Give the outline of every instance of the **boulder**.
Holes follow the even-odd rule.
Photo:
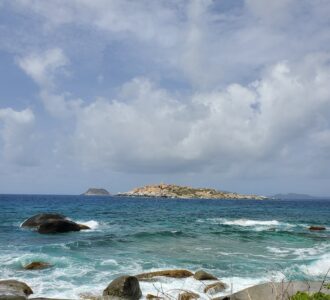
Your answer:
[[[204,293],[215,294],[224,291],[227,287],[228,286],[224,283],[220,281],[217,282],[212,284],[207,285],[204,289]]]
[[[137,278],[133,276],[121,276],[112,281],[108,286],[103,292],[103,296],[106,297],[110,296],[110,299],[114,297],[117,297],[130,300],[136,300],[140,298],[141,298],[142,294],[139,284],[139,282]]]
[[[50,220],[40,224],[38,228],[38,232],[42,234],[64,233],[67,232],[75,231],[79,231],[81,230],[79,224],[76,223],[68,220]]]
[[[213,300],[266,300],[277,300],[279,299],[284,300],[288,300],[299,291],[307,291],[311,293],[319,292],[320,291],[326,294],[330,294],[330,290],[322,287],[322,282],[297,281],[295,282],[280,282],[276,283],[272,282],[256,285],[238,292],[231,295],[221,297],[213,298]]]
[[[36,262],[33,262],[25,266],[24,267],[25,270],[38,270],[48,268],[52,266],[51,264],[44,262],[34,261]]]
[[[147,294],[146,299],[149,300],[163,300],[166,298],[157,296],[151,294]]]
[[[202,270],[197,271],[194,275],[194,278],[197,280],[218,280],[218,278],[213,275]]]
[[[37,298],[29,298],[29,300],[73,300],[71,299],[66,299],[52,298],[39,297]]]
[[[183,270],[179,269],[177,270],[165,270],[152,272],[144,273],[136,275],[136,277],[140,280],[150,279],[151,278],[161,276],[175,278],[185,278],[190,277],[194,275],[193,273],[187,270]]]
[[[200,298],[201,297],[197,294],[192,292],[186,291],[187,292],[180,293],[178,297],[178,300],[191,300]]]
[[[68,219],[64,216],[60,214],[54,213],[41,213],[29,218],[22,223],[21,226],[22,227],[38,227],[42,223],[49,220],[64,220]]]
[[[326,230],[326,227],[322,226],[311,226],[310,225],[309,230],[314,231],[319,231]]]
[[[0,280],[0,299],[13,300],[26,300],[29,295],[33,294],[33,291],[26,283],[15,280]]]

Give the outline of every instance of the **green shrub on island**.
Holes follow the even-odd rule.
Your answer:
[[[291,300],[330,300],[330,295],[325,294],[321,292],[318,292],[313,294],[309,294],[305,292],[298,292],[289,299]]]

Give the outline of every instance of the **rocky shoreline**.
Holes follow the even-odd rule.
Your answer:
[[[106,286],[106,280],[104,284],[105,288],[97,294],[82,293],[78,295],[76,299],[65,299],[68,300],[75,300],[79,299],[88,300],[109,300],[113,299],[124,300],[137,300],[142,298],[150,300],[189,300],[200,299],[223,300],[293,300],[292,296],[296,295],[299,291],[310,294],[319,293],[324,298],[316,298],[315,299],[328,300],[330,296],[330,285],[325,276],[323,283],[320,281],[311,282],[307,281],[283,282],[271,282],[259,284],[234,293],[233,294],[229,286],[220,279],[204,270],[200,270],[194,271],[182,269],[171,269],[169,270],[161,270],[133,275],[128,274],[117,277]],[[24,221],[21,225],[22,228],[32,229],[42,234],[59,234],[72,231],[89,230],[87,226],[73,222],[63,215],[56,213],[42,213],[33,216]],[[0,280],[0,300],[40,300],[45,299],[62,300],[54,298],[33,298],[33,290],[27,283],[12,279]],[[162,289],[157,289],[155,284],[157,283],[161,285],[164,278],[171,278],[174,282],[178,281],[182,282],[183,288],[185,279],[193,280],[202,284],[198,288],[194,289],[179,289],[167,291]],[[22,267],[25,272],[37,272],[43,269],[57,267],[47,262],[39,261],[34,261]],[[152,294],[143,294],[139,283],[152,283],[156,291]],[[323,227],[313,226],[308,230],[323,230]],[[303,299],[314,299],[314,298],[300,298]]]
[[[271,282],[260,284],[247,288],[235,293],[228,291],[228,286],[219,280],[213,275],[201,270],[194,273],[187,270],[164,270],[148,273],[140,274],[135,276],[129,275],[124,275],[116,278],[107,285],[101,294],[97,295],[87,294],[89,293],[80,294],[78,299],[61,299],[64,300],[75,300],[79,299],[90,300],[108,300],[112,299],[125,300],[137,300],[143,297],[149,300],[165,300],[169,299],[186,300],[202,299],[221,300],[291,300],[293,296],[303,292],[307,295],[312,295],[316,294],[321,297],[314,299],[329,299],[330,292],[329,285],[323,282],[307,282],[302,281],[286,282]],[[155,281],[163,276],[170,277],[180,280],[180,279],[193,276],[197,280],[205,282],[205,287],[202,293],[199,291],[194,291],[182,289],[178,290],[176,296],[171,295],[169,292],[161,290],[154,294],[143,295],[140,286],[140,281],[153,278]],[[34,298],[30,297],[34,293],[31,287],[24,282],[11,279],[7,280],[0,280],[0,300],[38,300],[45,299],[62,300],[57,298],[46,298],[42,297]],[[212,297],[218,293],[227,291],[227,295],[219,297]]]
[[[232,192],[220,191],[214,189],[206,188],[194,188],[186,186],[182,186],[170,184],[156,184],[154,185],[148,185],[141,187],[137,187],[131,191],[118,194],[117,196],[136,197],[156,197],[169,198],[192,199],[233,199],[242,200],[246,199],[255,200],[264,200],[268,197],[257,195],[249,195],[236,193]]]

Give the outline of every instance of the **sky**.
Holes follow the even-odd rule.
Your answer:
[[[292,192],[330,196],[330,0],[324,0],[184,0],[137,0],[0,0],[0,193],[80,194],[90,187],[103,187],[114,193],[126,191],[145,184],[169,183],[264,195]]]

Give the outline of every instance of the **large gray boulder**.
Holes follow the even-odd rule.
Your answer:
[[[41,225],[44,222],[51,220],[64,220],[68,219],[64,216],[60,214],[54,213],[40,213],[29,218],[22,223],[21,227],[37,227]]]
[[[139,274],[135,276],[140,280],[148,280],[155,277],[161,277],[159,276],[174,278],[185,278],[190,277],[194,275],[193,273],[187,270],[181,269],[175,269],[171,270],[164,270],[151,272]]]
[[[195,271],[194,278],[197,280],[218,280],[218,278],[211,274],[204,271],[205,270],[200,270],[196,272]]]
[[[277,300],[279,299],[284,300],[288,300],[299,291],[306,292],[317,293],[321,287],[321,292],[326,294],[330,294],[330,290],[322,287],[322,282],[307,282],[297,281],[295,282],[284,282],[274,283],[272,282],[256,285],[238,292],[231,295],[215,298],[213,300],[268,300]]]
[[[139,284],[139,282],[137,278],[133,276],[121,276],[112,281],[108,286],[103,292],[103,297],[106,299],[113,299],[120,298],[118,299],[136,300],[141,298],[142,294]]]
[[[74,222],[67,220],[50,220],[40,224],[38,228],[38,232],[42,234],[43,234],[64,233],[74,231],[80,231],[81,229],[80,225]]]
[[[32,290],[28,285],[23,282],[15,280],[0,280],[0,299],[3,300],[26,300],[29,295],[34,294]]]
[[[223,291],[227,288],[227,285],[224,283],[220,281],[219,281],[212,284],[207,285],[204,289],[204,293],[208,293],[212,295]]]

